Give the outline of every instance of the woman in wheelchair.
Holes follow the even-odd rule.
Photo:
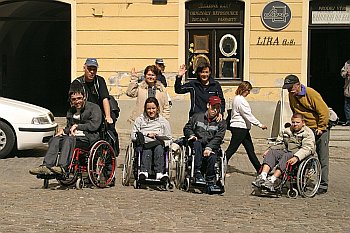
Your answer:
[[[315,139],[313,131],[305,125],[304,118],[302,114],[295,113],[291,118],[291,126],[281,131],[277,139],[276,143],[267,150],[263,155],[264,159],[261,173],[260,173],[252,183],[256,187],[264,189],[268,191],[275,192],[275,184],[274,184],[278,177],[287,170],[286,169],[287,165],[295,165],[299,161],[301,161],[305,158],[315,153]],[[276,167],[275,171],[273,175],[269,177],[267,177],[270,170],[275,167]]]
[[[165,182],[169,180],[168,174],[163,172],[165,167],[164,147],[170,146],[171,140],[171,130],[169,122],[165,118],[159,114],[160,112],[160,108],[158,100],[154,97],[150,97],[146,99],[144,106],[144,111],[135,121],[132,129],[131,138],[133,142],[136,142],[136,147],[142,147],[141,166],[139,174],[139,180],[147,180],[152,171],[152,156],[154,163],[154,169],[153,169],[156,174],[156,180],[160,180]]]
[[[28,172],[33,175],[50,175],[55,174],[64,176],[67,171],[72,157],[72,153],[75,147],[84,148],[89,148],[93,143],[99,139],[99,130],[102,119],[102,114],[98,105],[86,101],[82,84],[78,83],[70,87],[69,94],[69,98],[71,106],[67,113],[67,126],[63,129],[59,129],[54,137],[50,139],[48,150],[44,158],[43,165],[32,169]]]

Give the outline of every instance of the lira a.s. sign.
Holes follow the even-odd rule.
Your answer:
[[[263,23],[268,29],[275,30],[281,30],[287,27],[289,24],[291,20],[292,16],[291,11],[288,5],[283,2],[279,1],[272,1],[267,4],[264,8],[261,14],[261,19]]]

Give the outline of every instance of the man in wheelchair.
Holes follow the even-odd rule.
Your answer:
[[[102,119],[102,114],[98,105],[90,102],[87,102],[85,98],[85,94],[81,83],[71,85],[69,92],[69,98],[71,107],[67,112],[66,119],[67,117],[67,126],[63,129],[59,129],[54,137],[50,139],[48,150],[44,158],[43,164],[40,166],[32,169],[28,172],[33,175],[50,175],[55,174],[64,176],[68,169],[74,148],[89,148],[93,143],[99,139],[99,130]]]
[[[192,145],[195,155],[194,170],[195,179],[196,183],[206,183],[209,189],[215,185],[215,163],[217,159],[219,149],[224,137],[226,129],[226,122],[222,120],[217,121],[221,108],[221,99],[217,96],[211,96],[208,101],[206,113],[197,113],[193,115],[183,129],[185,137]],[[206,160],[206,169],[202,168],[202,164],[203,160]],[[206,174],[204,179],[202,172]]]
[[[281,174],[286,171],[286,165],[293,165],[302,160],[308,156],[315,153],[315,139],[313,131],[305,125],[304,118],[302,114],[295,113],[291,118],[291,126],[288,128],[282,130],[277,138],[276,143],[267,150],[263,155],[264,158],[261,172],[252,183],[255,187],[264,189],[268,191],[275,192],[275,187],[274,183]],[[269,177],[267,177],[270,170],[275,167],[276,167],[275,171],[273,175]]]

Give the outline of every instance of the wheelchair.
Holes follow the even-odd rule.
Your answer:
[[[315,196],[320,185],[321,179],[321,165],[316,155],[311,155],[300,161],[293,166],[288,164],[286,168],[286,171],[282,173],[280,181],[275,188],[276,192],[274,193],[278,196],[282,196],[283,193],[285,193],[284,189],[287,189],[287,197],[292,198],[296,198],[300,195],[305,198],[310,198]],[[261,188],[256,188],[253,190],[253,194],[261,194],[266,191]]]
[[[167,174],[169,178],[166,182],[156,179],[156,174],[153,169],[153,163],[152,166],[152,171],[149,172],[149,177],[144,180],[139,180],[139,176],[141,167],[142,147],[136,146],[135,142],[132,142],[127,146],[124,162],[122,173],[122,186],[129,186],[133,179],[133,185],[135,189],[139,189],[146,185],[153,185],[160,186],[162,189],[169,190],[173,189],[173,185],[171,180],[172,174],[172,162],[173,157],[172,155],[172,151],[169,147],[165,147],[164,153],[165,153],[164,160],[165,158],[164,169],[163,174]]]
[[[188,141],[183,137],[176,142],[180,145],[180,154],[175,160],[175,184],[177,188],[188,192],[192,191],[196,188],[200,189],[206,193],[211,194],[221,194],[225,192],[225,177],[227,169],[227,163],[226,156],[224,152],[221,148],[218,151],[214,169],[215,169],[215,176],[214,183],[215,185],[211,187],[207,186],[206,182],[196,183],[194,166],[195,158],[194,150],[192,148],[189,141]],[[206,172],[202,168],[202,174]]]
[[[71,186],[75,184],[76,189],[82,189],[85,185],[88,182],[99,188],[104,188],[108,186],[115,186],[115,176],[116,160],[115,149],[111,145],[111,140],[110,133],[102,123],[100,137],[104,138],[97,141],[89,148],[75,148],[73,151],[71,161],[65,174],[61,175],[61,174],[38,175],[36,177],[44,180],[43,188],[48,188],[50,179],[56,179],[62,186]]]

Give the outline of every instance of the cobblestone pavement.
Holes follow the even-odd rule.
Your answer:
[[[117,170],[118,182],[115,187],[104,189],[85,188],[81,190],[59,188],[57,181],[51,181],[49,189],[42,189],[42,181],[28,174],[28,170],[41,164],[45,150],[36,150],[18,153],[16,157],[0,160],[1,187],[0,218],[0,232],[127,232],[260,232],[264,230],[268,232],[350,232],[350,191],[347,171],[350,164],[349,153],[346,148],[331,148],[330,169],[330,188],[327,194],[308,199],[304,198],[290,199],[284,196],[279,198],[251,196],[251,182],[254,177],[253,170],[244,151],[240,150],[230,162],[229,175],[226,180],[226,191],[224,195],[212,195],[189,193],[178,190],[172,192],[149,189],[136,190],[132,186],[126,187],[121,186],[121,169],[123,161],[123,155],[118,158],[119,165]],[[260,144],[256,144],[256,149],[260,156],[267,146]]]

